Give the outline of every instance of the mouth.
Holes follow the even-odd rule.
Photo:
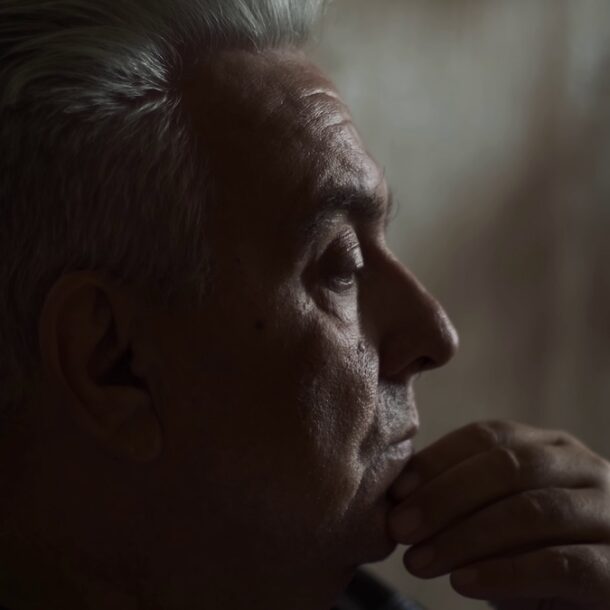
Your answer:
[[[419,430],[420,424],[418,411],[416,405],[414,390],[411,382],[407,387],[387,389],[380,410],[381,417],[380,428],[386,431],[387,435],[386,437],[389,447],[399,446],[415,437]]]
[[[419,431],[419,424],[413,424],[405,431],[396,437],[396,439],[390,442],[390,447],[398,446],[411,441]]]
[[[389,466],[387,482],[388,492],[391,486],[410,461],[414,453],[414,448],[412,440],[419,430],[419,424],[410,425],[408,429],[396,437],[388,446],[385,453],[385,457]]]
[[[405,465],[409,461],[413,454],[413,444],[409,437],[391,444],[388,449],[386,454],[389,459],[393,461],[400,461]]]

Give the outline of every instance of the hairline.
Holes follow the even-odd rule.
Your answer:
[[[153,188],[138,171],[133,176],[108,156],[116,155],[137,164],[147,163],[130,149],[137,140],[144,156],[150,157],[149,171],[164,171],[163,159],[177,152],[184,158],[172,160],[172,168],[189,167],[190,178],[178,171],[181,184],[174,194],[190,197],[193,208],[182,210],[183,219],[175,224],[172,235],[183,236],[187,230],[194,247],[195,227],[204,223],[204,210],[214,205],[214,180],[205,171],[205,153],[189,128],[192,119],[184,102],[183,79],[192,67],[228,50],[301,49],[308,39],[315,16],[325,8],[323,0],[215,0],[185,3],[102,0],[30,0],[25,6],[18,0],[7,0],[0,9],[0,122],[0,143],[19,143],[12,161],[0,162],[0,176],[13,174],[11,180],[0,186],[0,221],[15,208],[18,220],[6,232],[4,261],[0,265],[0,291],[4,296],[0,329],[0,408],[12,375],[37,359],[37,315],[49,286],[64,273],[83,270],[105,272],[128,284],[141,277],[145,285],[162,299],[174,294],[155,278],[163,271],[169,284],[174,280],[171,266],[159,258],[145,261],[140,268],[132,262],[131,269],[122,265],[125,256],[136,256],[130,248],[129,229],[97,231],[92,220],[86,232],[68,229],[76,217],[85,222],[84,202],[76,200],[79,188],[87,201],[91,188],[100,198],[98,218],[105,219],[104,200],[120,194],[125,202],[124,224],[129,224],[130,206],[136,205],[129,192],[144,199],[140,188]],[[93,171],[96,166],[86,149],[94,144],[107,156],[97,172],[107,169],[126,183],[123,193],[108,180],[79,185],[58,174],[51,189],[35,184],[48,172],[35,170],[42,162],[53,175],[54,153],[72,160],[63,172]],[[197,302],[202,297],[211,277],[209,262],[192,256],[194,293]],[[66,205],[72,205],[50,227],[37,220],[39,210],[50,215],[49,207]],[[142,207],[138,213],[168,239],[160,226],[165,218],[175,218],[169,209],[157,219]],[[11,246],[26,246],[27,239],[36,244],[29,256],[13,253]],[[241,13],[232,25],[220,23],[229,9]],[[18,217],[19,208],[26,206],[29,200],[33,220]],[[17,167],[35,176],[33,183],[14,175]],[[211,25],[206,10],[217,11],[218,22]],[[30,29],[31,15],[35,15],[41,31]],[[48,231],[62,235],[55,247]],[[69,147],[84,150],[85,155],[69,154]],[[188,256],[177,245],[173,257]],[[45,208],[43,200],[48,192],[54,194]],[[62,259],[61,248],[72,248]],[[100,66],[106,71],[100,75],[93,67]],[[56,126],[49,117],[62,119]],[[19,45],[21,57],[11,45]],[[50,143],[56,138],[58,150]],[[189,14],[199,19],[187,20]]]

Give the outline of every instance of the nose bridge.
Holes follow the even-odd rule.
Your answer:
[[[443,307],[425,288],[413,274],[393,257],[389,269],[393,280],[387,283],[387,295],[380,314],[386,323],[382,336],[381,349],[381,359],[387,375],[394,376],[406,371],[417,372],[422,370],[443,366],[455,355],[459,343],[458,334]],[[414,367],[418,371],[411,371]]]

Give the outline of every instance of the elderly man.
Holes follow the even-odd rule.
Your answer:
[[[453,433],[412,457],[412,439],[419,425],[411,384],[419,372],[445,364],[456,351],[457,335],[441,307],[391,253],[383,239],[391,202],[384,174],[365,149],[335,88],[300,50],[321,7],[314,0],[0,0],[0,243],[2,415],[0,444],[0,605],[12,610],[173,610],[202,609],[301,610],[411,608],[356,569],[388,555],[398,542],[412,545],[405,558],[406,568],[424,579],[451,573],[453,587],[464,596],[495,601],[499,608],[610,609],[610,557],[609,464],[569,435],[505,422],[475,424]]]

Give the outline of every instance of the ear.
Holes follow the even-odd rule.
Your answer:
[[[110,280],[94,272],[78,272],[62,276],[48,293],[39,320],[40,348],[44,372],[75,418],[104,448],[120,458],[140,462],[150,462],[160,454],[163,443],[163,433],[161,423],[149,385],[143,376],[145,357],[136,334],[139,308],[135,298],[124,289],[120,289]]]

